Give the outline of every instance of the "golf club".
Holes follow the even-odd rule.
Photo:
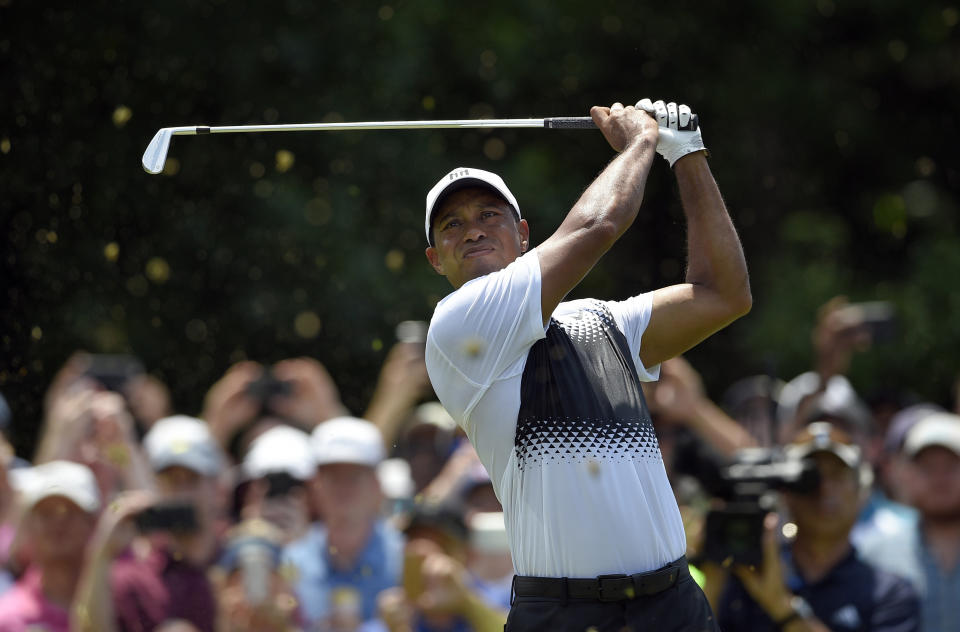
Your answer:
[[[158,174],[163,171],[172,136],[189,135],[287,131],[346,131],[371,130],[428,129],[471,128],[536,128],[559,129],[592,129],[596,127],[591,117],[554,117],[534,119],[478,119],[456,120],[363,122],[288,124],[225,126],[187,126],[162,128],[154,136],[143,155],[142,166],[148,173]],[[694,130],[698,128],[698,116],[691,113],[688,123],[679,127],[684,130]]]

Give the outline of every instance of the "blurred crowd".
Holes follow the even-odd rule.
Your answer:
[[[0,480],[0,632],[35,630],[216,631],[500,631],[510,606],[513,569],[501,508],[488,475],[456,423],[434,399],[424,364],[422,339],[408,335],[390,349],[366,411],[348,411],[341,402],[335,378],[315,359],[293,358],[268,366],[250,361],[233,365],[208,391],[196,418],[172,409],[168,388],[131,357],[73,354],[48,386],[35,454],[17,456],[2,439]],[[706,593],[724,630],[788,629],[810,615],[831,630],[960,630],[960,393],[950,402],[922,402],[910,390],[923,376],[902,376],[902,389],[856,390],[846,376],[853,357],[891,336],[891,319],[872,304],[851,304],[837,297],[815,314],[811,370],[786,381],[774,375],[739,377],[713,402],[695,368],[682,357],[663,363],[659,381],[644,385],[664,461],[684,518],[691,571]],[[0,431],[28,421],[13,419],[0,398]]]

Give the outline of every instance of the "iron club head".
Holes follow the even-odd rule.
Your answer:
[[[172,134],[172,128],[161,128],[155,135],[144,152],[142,159],[143,168],[149,173],[154,174],[158,174],[162,172],[166,159]]]
[[[154,174],[158,174],[162,172],[165,164],[170,143],[172,136],[176,134],[196,134],[196,127],[171,127],[169,128],[161,128],[155,135],[144,152],[142,159],[142,166],[149,173]]]

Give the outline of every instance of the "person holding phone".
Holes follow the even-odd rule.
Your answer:
[[[310,522],[310,511],[307,487],[316,474],[316,464],[308,433],[287,425],[278,425],[268,430],[253,440],[240,465],[240,480],[234,492],[235,516],[242,520],[261,519],[271,523],[279,532],[284,544],[297,540],[306,533]]]
[[[218,590],[219,622],[221,629],[233,632],[289,632],[303,630],[298,612],[298,604],[280,561],[285,535],[272,524],[256,517],[241,522],[233,527],[227,535],[224,549],[215,568],[214,580]]]
[[[115,502],[101,519],[84,575],[84,588],[75,608],[75,623],[78,630],[119,631],[152,630],[166,621],[181,619],[189,622],[202,632],[215,632],[217,603],[207,572],[213,561],[217,544],[215,525],[223,504],[219,478],[225,469],[225,459],[206,423],[199,419],[181,415],[158,420],[144,438],[144,449],[156,476],[157,491],[140,490]]]

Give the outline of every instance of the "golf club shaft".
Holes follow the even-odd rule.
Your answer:
[[[584,129],[596,127],[591,117],[556,117],[539,119],[495,119],[411,121],[355,122],[291,124],[224,126],[198,126],[191,128],[178,128],[173,135],[180,135],[290,131],[349,131],[372,130],[421,129],[481,128],[553,128]]]
[[[344,131],[377,130],[475,128],[536,128],[559,129],[595,129],[596,125],[590,117],[553,117],[532,119],[478,119],[419,121],[350,122],[224,126],[188,126],[164,128],[159,130],[145,151],[142,161],[144,169],[150,173],[157,174],[163,170],[171,137],[177,135],[189,135],[289,131]],[[698,128],[698,115],[692,114],[687,125],[680,129],[693,130]]]

